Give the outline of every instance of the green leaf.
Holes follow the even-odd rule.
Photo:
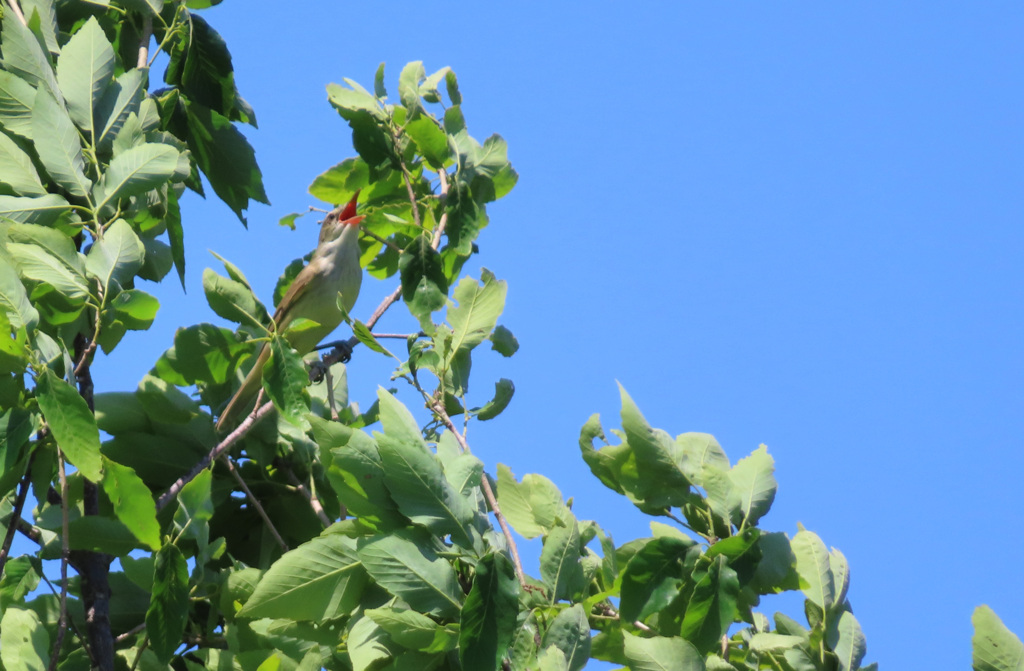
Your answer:
[[[37,588],[42,574],[34,567],[40,563],[35,557],[21,556],[7,560],[4,568],[3,575],[0,579],[0,609],[6,611],[8,607],[19,602],[24,602],[26,596]]]
[[[95,140],[99,137],[94,120],[94,114],[113,79],[115,67],[115,53],[94,15],[85,22],[63,47],[56,68],[57,81],[64,96],[71,119]]]
[[[237,615],[250,618],[282,618],[322,622],[349,612],[358,604],[366,583],[366,573],[357,556],[354,541],[340,534],[325,533],[282,555],[263,576],[252,595]]]
[[[419,612],[442,617],[457,617],[461,609],[461,593],[455,571],[445,559],[438,557],[423,535],[400,530],[387,535],[359,539],[357,553],[368,573],[379,585],[395,596],[399,597]]]
[[[8,185],[17,195],[30,196],[41,196],[47,193],[41,182],[30,157],[6,134],[0,133],[0,182]]]
[[[135,289],[120,292],[111,304],[119,320],[130,330],[147,330],[153,322],[159,307],[159,301],[153,296],[140,290]]]
[[[453,350],[472,349],[488,338],[495,327],[498,318],[503,311],[507,292],[507,283],[503,280],[497,280],[491,271],[482,269],[480,284],[470,278],[463,278],[454,289],[453,298],[459,305],[448,308],[447,319],[455,335],[452,346]]]
[[[844,610],[838,618],[830,622],[826,634],[826,639],[830,648],[835,652],[839,663],[839,671],[856,671],[858,670],[866,652],[866,639],[857,620],[849,610]],[[1018,662],[1017,669],[1024,668],[1024,650],[1022,650]]]
[[[10,242],[7,248],[15,257],[22,276],[28,279],[34,280],[50,287],[73,303],[80,304],[88,294],[88,285],[84,275],[84,265],[80,262],[74,265],[69,265],[61,258],[52,253],[51,248],[45,248],[37,244],[29,244]],[[49,231],[62,237],[57,231]],[[41,229],[41,232],[49,229]]]
[[[459,643],[460,661],[464,669],[498,669],[516,629],[518,609],[518,599],[519,587],[512,562],[502,553],[490,553],[482,558],[477,564],[472,586],[462,610]]]
[[[770,508],[776,493],[777,483],[773,475],[774,461],[763,444],[750,455],[740,460],[728,473],[733,485],[739,497],[739,507],[733,516],[733,523],[737,526],[754,526]]]
[[[22,408],[10,408],[0,414],[0,496],[6,496],[13,488],[22,475],[25,469],[24,463],[19,466],[19,462],[23,462],[25,455],[24,448],[32,434],[37,430],[38,416]]]
[[[385,63],[381,62],[375,74],[374,83],[374,92],[377,98],[383,99],[387,97],[387,93],[384,82],[385,68]]]
[[[541,576],[548,588],[549,603],[553,604],[563,599],[574,599],[585,586],[584,574],[581,561],[582,551],[577,520],[566,510],[566,519],[563,526],[555,526],[545,538],[540,558],[540,568]]]
[[[518,351],[519,345],[517,340],[513,334],[504,326],[498,324],[494,329],[489,338],[492,343],[492,349],[505,357],[510,357]]]
[[[16,197],[0,195],[0,218],[16,222],[36,224],[43,226],[51,226],[62,216],[69,212],[71,208],[70,204],[62,197],[56,194],[49,194],[39,197]]]
[[[829,554],[824,544],[815,533],[802,529],[795,535],[790,544],[796,559],[796,569],[799,576],[800,589],[810,601],[826,611],[833,606],[835,594],[835,587],[829,561]]]
[[[0,310],[7,318],[15,329],[26,327],[32,331],[36,328],[39,318],[39,313],[31,303],[11,259],[5,258],[4,254],[0,251]]]
[[[342,503],[359,519],[376,527],[404,526],[408,522],[397,512],[397,508],[384,484],[384,468],[375,443],[368,435],[337,422],[331,422],[311,415],[310,419],[314,439],[320,447],[321,454],[330,456],[330,462],[326,464],[330,482]]]
[[[29,24],[30,29],[41,39],[43,47],[50,53],[57,53],[61,51],[57,35],[58,30],[55,0],[22,0],[22,10]]]
[[[643,619],[667,606],[678,594],[683,583],[693,570],[700,549],[694,541],[668,537],[660,537],[652,540],[645,545],[629,560],[622,575],[620,603],[620,613],[623,620],[630,622]]]
[[[448,286],[439,254],[431,247],[429,237],[425,234],[417,237],[403,250],[399,263],[403,299],[414,316],[425,316],[444,307],[447,302]]]
[[[41,87],[37,93],[33,108],[33,137],[36,150],[43,165],[51,178],[72,195],[81,198],[88,198],[93,183],[85,174],[85,163],[78,134],[63,105],[55,99],[46,89]]]
[[[5,130],[30,140],[32,136],[32,112],[35,101],[36,91],[30,83],[11,72],[0,70],[0,124]]]
[[[208,522],[213,518],[214,508],[211,496],[212,470],[205,469],[191,481],[184,486],[177,496],[178,507],[174,515],[175,524],[182,529],[184,533],[200,542],[201,546],[208,541]]]
[[[122,198],[151,190],[169,181],[175,174],[177,168],[179,155],[177,150],[165,144],[155,143],[144,143],[121,152],[112,160],[95,188],[94,196],[98,209],[102,209],[109,204],[115,204]]]
[[[265,307],[254,295],[249,287],[241,282],[221,276],[211,269],[205,268],[203,275],[203,285],[207,300],[211,308],[219,316],[230,321],[260,329],[264,328],[264,323],[269,323],[270,319]]]
[[[711,434],[691,432],[678,435],[675,440],[676,450],[681,456],[681,468],[685,476],[694,484],[698,486],[704,487],[703,475],[705,466],[710,466],[726,473],[730,468],[729,460],[719,444]]]
[[[830,571],[833,577],[833,582],[835,591],[834,604],[835,607],[841,607],[845,604],[850,582],[850,569],[849,564],[842,552],[835,548],[832,548],[829,554],[829,561]]]
[[[60,96],[60,90],[53,72],[48,55],[43,49],[36,37],[28,27],[21,23],[14,12],[4,12],[3,17],[2,33],[0,33],[0,41],[3,45],[3,61],[5,70],[25,80],[38,90],[45,89],[53,96]]]
[[[369,184],[369,167],[363,159],[357,157],[347,159],[329,169],[314,179],[308,189],[309,193],[320,200],[334,205],[349,202],[357,191],[366,188]]]
[[[564,654],[569,671],[578,671],[584,667],[590,655],[591,642],[590,637],[590,628],[584,608],[581,604],[576,604],[560,612],[551,623],[543,638],[542,647],[546,648],[554,646]]]
[[[102,552],[114,555],[124,555],[140,548],[141,544],[132,532],[120,521],[109,517],[89,515],[72,520],[69,525],[69,549],[96,552]]]
[[[145,258],[145,248],[132,228],[127,222],[119,218],[112,223],[104,232],[102,237],[93,244],[86,258],[86,269],[99,280],[105,292],[109,289],[112,280],[119,286],[123,286],[130,282],[142,266]]]
[[[420,153],[434,170],[441,170],[451,160],[447,136],[434,119],[428,116],[422,115],[406,124],[405,131],[414,141]]]
[[[167,232],[171,250],[171,255],[183,289],[185,288],[185,259],[183,233],[180,208],[177,196],[171,192],[168,197],[167,206],[167,211],[164,221],[167,227]]]
[[[494,418],[504,411],[512,399],[514,392],[514,385],[511,380],[502,377],[495,385],[495,394],[494,398],[482,407],[474,409],[473,412],[479,420],[489,420]]]
[[[375,98],[367,92],[343,87],[337,84],[331,83],[326,88],[330,104],[336,108],[344,119],[350,122],[357,118],[361,113],[367,115],[372,119],[382,121],[386,120],[386,116]]]
[[[1024,667],[1024,645],[1019,638],[1010,631],[992,609],[985,604],[976,608],[972,616],[972,623],[974,627],[974,634],[972,640],[972,668],[977,671],[1021,671]]]
[[[637,473],[648,504],[659,506],[680,506],[685,503],[690,489],[690,484],[678,465],[671,438],[661,430],[652,429],[624,388],[619,384],[622,406],[621,415],[622,425],[629,446],[635,456]]]
[[[284,419],[296,426],[305,427],[304,417],[310,409],[308,396],[305,391],[309,378],[303,359],[283,338],[275,335],[270,342],[271,356],[264,369],[263,384],[268,396]]]
[[[399,82],[399,96],[408,113],[406,118],[410,120],[416,119],[422,108],[419,91],[420,82],[425,78],[425,70],[421,61],[415,61],[407,64],[400,73]]]
[[[703,671],[705,667],[704,660],[696,648],[688,641],[679,637],[665,637],[657,636],[645,638],[623,631],[624,652],[631,671]]]
[[[547,478],[538,474],[528,474],[523,477],[521,484],[517,482],[514,475],[507,465],[498,463],[497,497],[503,514],[516,531],[525,538],[530,539],[548,533],[554,529],[560,517],[564,515],[565,507],[561,493],[555,484]]]
[[[141,102],[145,95],[146,72],[141,69],[132,69],[121,74],[106,91],[94,112],[97,134],[95,142],[100,151],[109,151],[115,140],[126,126],[129,116],[134,113],[137,115],[140,109]],[[137,130],[142,131],[140,123]],[[128,147],[135,146],[133,141]]]
[[[189,132],[187,137],[190,151],[216,193],[236,214],[241,221],[246,223],[242,211],[248,209],[250,199],[269,205],[262,181],[262,175],[256,162],[254,152],[248,141],[232,124],[228,118],[198,103],[185,101],[184,105]]]
[[[37,378],[37,400],[49,427],[59,446],[68,460],[72,464],[90,481],[99,482],[102,477],[102,463],[100,449],[99,434],[95,419],[86,402],[77,391],[47,368]]]
[[[428,617],[411,610],[402,610],[395,608],[372,608],[365,611],[366,615],[391,637],[394,642],[406,648],[430,653],[446,652],[455,648],[458,643],[458,636],[448,629],[436,623]]]
[[[189,598],[188,571],[186,561],[180,550],[174,544],[168,544],[159,549],[154,568],[154,581],[150,604],[145,616],[146,632],[150,640],[150,647],[163,665],[167,664],[182,641],[182,635],[188,620]]]
[[[185,93],[187,98],[200,104],[233,121],[242,121],[255,126],[256,122],[251,109],[240,97],[235,85],[231,55],[222,37],[199,14],[187,13],[188,25],[181,40],[171,48],[171,59],[165,74],[165,83],[176,85]]]
[[[359,341],[373,351],[393,358],[397,358],[393,354],[381,345],[366,325],[356,319],[352,325],[353,333]]]
[[[681,630],[681,635],[696,646],[698,650],[706,653],[718,648],[722,635],[727,633],[738,612],[737,601],[740,591],[740,585],[736,571],[728,565],[726,556],[718,554],[701,577],[696,571],[693,577],[697,579],[684,615]]]
[[[46,671],[50,660],[49,651],[50,646],[49,637],[38,616],[35,612],[16,607],[6,608],[0,621],[0,661],[7,671]],[[8,10],[4,12],[5,18],[14,13]]]
[[[445,75],[445,79],[446,89],[452,105],[458,106],[462,104],[462,97],[459,91],[456,74],[449,68]]]
[[[155,552],[160,549],[160,526],[156,517],[156,507],[149,489],[130,467],[123,466],[103,457],[103,488],[113,505],[115,515],[136,537],[141,542]]]
[[[385,433],[374,433],[384,470],[384,482],[402,513],[415,523],[423,526],[438,535],[452,534],[452,540],[464,547],[472,547],[471,525],[474,513],[465,497],[454,489],[446,478],[436,456],[427,449],[414,419],[408,409],[384,389],[379,389],[380,419]]]

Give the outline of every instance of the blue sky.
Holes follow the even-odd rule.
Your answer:
[[[553,478],[580,517],[599,520],[620,543],[649,534],[646,518],[588,474],[575,441],[588,415],[600,411],[606,427],[619,425],[616,380],[623,383],[653,425],[676,433],[701,430],[715,434],[734,461],[765,442],[776,460],[780,492],[763,528],[794,533],[799,521],[846,554],[852,565],[851,601],[868,639],[868,656],[889,668],[965,668],[970,663],[971,611],[986,602],[1019,634],[1024,634],[1021,512],[1024,507],[1024,270],[1024,147],[1022,82],[1024,6],[1009,2],[965,3],[444,3],[437,5],[229,0],[205,14],[233,51],[238,87],[255,109],[261,126],[251,136],[273,206],[253,206],[247,232],[220,202],[185,199],[188,294],[170,280],[156,290],[164,305],[152,332],[127,336],[114,357],[93,368],[97,391],[132,388],[173,338],[175,326],[216,320],[202,298],[201,269],[220,265],[205,250],[214,249],[241,266],[267,303],[280,270],[315,243],[311,217],[293,232],[276,225],[281,216],[317,203],[304,191],[315,175],[352,154],[348,129],[326,102],[324,85],[348,76],[369,86],[378,63],[386,60],[391,90],[404,63],[423,59],[428,73],[448,64],[458,73],[470,132],[480,140],[497,131],[506,139],[521,182],[508,198],[495,204],[470,273],[485,265],[510,284],[504,319],[522,346],[514,359],[480,356],[473,374],[482,401],[498,376],[515,380],[517,396],[501,418],[471,427],[469,441],[493,474],[497,462]],[[391,367],[364,349],[349,369],[353,398],[367,405]],[[367,280],[355,316],[364,319],[394,284]],[[408,331],[409,317],[399,304],[380,328]],[[799,600],[781,599],[761,606],[800,615]]]

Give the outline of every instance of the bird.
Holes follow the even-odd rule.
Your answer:
[[[290,345],[301,354],[306,354],[338,327],[343,318],[338,296],[346,313],[351,311],[357,299],[362,281],[362,269],[360,265],[359,226],[366,216],[355,214],[359,193],[358,190],[347,204],[328,213],[321,227],[318,244],[309,262],[295,278],[278,305],[273,318],[273,330],[283,333],[293,321],[302,318],[315,322],[317,326],[298,330],[287,337]],[[227,428],[242,408],[251,401],[261,387],[263,368],[270,355],[270,344],[265,342],[254,365],[235,394],[221,413],[216,424],[217,432]]]

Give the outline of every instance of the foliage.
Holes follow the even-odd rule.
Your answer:
[[[519,345],[501,320],[507,284],[485,268],[476,279],[462,272],[489,220],[487,206],[509,193],[518,181],[500,135],[479,142],[468,134],[457,77],[448,67],[428,75],[421,62],[406,64],[390,97],[382,63],[370,91],[349,79],[327,86],[328,100],[351,129],[356,153],[315,178],[309,194],[333,206],[357,196],[365,219],[360,262],[373,279],[401,281],[377,313],[401,298],[412,317],[404,346],[385,346],[368,321],[350,320],[354,338],[325,358],[326,383],[309,385],[308,362],[274,335],[263,384],[275,412],[261,408],[228,437],[216,434],[213,419],[243,379],[272,328],[270,312],[254,294],[241,268],[223,258],[224,275],[208,268],[203,275],[207,303],[236,330],[208,323],[183,327],[135,391],[93,393],[90,365],[97,347],[111,354],[129,332],[148,329],[160,304],[137,280],[162,281],[173,267],[184,281],[184,231],[179,200],[186,188],[203,193],[203,179],[241,219],[251,200],[267,202],[253,152],[234,123],[256,124],[254,112],[238,93],[226,43],[195,10],[215,3],[199,0],[21,1],[2,15],[0,85],[0,493],[6,533],[0,560],[0,661],[6,669],[63,668],[409,669],[580,669],[592,658],[639,669],[864,669],[865,639],[848,599],[850,568],[844,556],[803,527],[791,538],[759,527],[776,494],[773,460],[764,445],[733,464],[712,435],[654,430],[623,389],[618,444],[609,444],[597,415],[584,424],[579,443],[583,459],[601,482],[650,516],[651,535],[618,545],[597,521],[578,519],[556,485],[540,474],[515,475],[501,463],[490,476],[456,424],[497,419],[514,397],[512,381],[497,380],[493,394],[471,395],[472,360],[487,348],[509,358]],[[365,412],[348,399],[343,356],[362,343],[361,355],[394,359],[392,380],[412,391],[426,424],[384,386]],[[976,612],[975,669],[1020,669],[1021,645],[989,609]],[[761,597],[798,589],[805,597],[804,621],[759,612]],[[509,526],[525,538],[542,538],[539,577],[524,574]],[[169,60],[162,89],[150,91],[148,47],[153,36]],[[7,558],[15,530],[39,545],[35,554]],[[274,294],[279,301],[305,261],[289,263]],[[24,519],[29,488],[40,505]]]

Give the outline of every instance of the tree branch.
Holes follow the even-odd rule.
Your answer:
[[[486,473],[481,475],[481,488],[501,528],[509,547],[516,575],[523,590],[530,590],[531,586],[527,583],[515,541],[510,528],[502,513]],[[445,409],[441,401],[434,401],[432,409],[456,439],[462,451],[468,453],[470,449],[465,438],[457,429]]]
[[[12,544],[15,532],[19,527],[19,523],[25,503],[29,486],[31,479],[31,471],[36,452],[33,450],[29,457],[25,472],[21,481],[7,528],[2,547],[0,550],[0,576],[3,576],[3,572]]]
[[[137,63],[137,68],[142,69],[148,67],[149,45],[152,35],[153,24],[152,20],[152,16],[147,13],[143,20],[143,30],[140,38]]]
[[[178,495],[185,485],[192,481],[195,477],[246,435],[252,426],[260,420],[273,409],[273,404],[268,402],[252,413],[220,443],[216,446],[185,475],[178,478],[158,500],[156,506],[158,511],[162,510]]]
[[[288,545],[281,536],[258,500],[249,488],[228,455],[222,453],[221,460],[225,464],[236,481],[242,489],[276,540],[286,553],[289,549]]]
[[[27,26],[27,22],[25,17],[21,9],[17,0],[8,0],[8,4],[13,12],[23,25]]]

